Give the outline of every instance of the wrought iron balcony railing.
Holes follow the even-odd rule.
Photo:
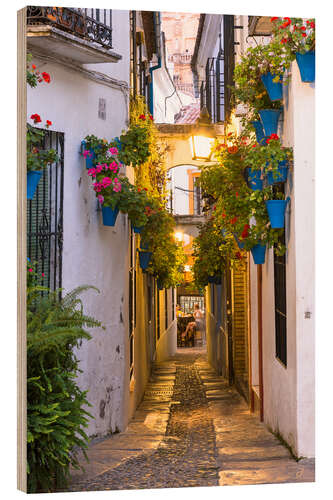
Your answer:
[[[108,9],[79,9],[60,7],[45,7],[29,6],[27,9],[27,25],[38,25],[43,24],[51,25],[84,39],[101,45],[107,49],[112,49],[112,10]]]

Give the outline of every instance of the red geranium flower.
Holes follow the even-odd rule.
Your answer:
[[[48,73],[44,72],[42,72],[42,76],[44,80],[46,83],[50,83],[51,79],[50,80],[50,75]]]
[[[226,214],[224,212],[222,215],[223,218],[226,218]]]
[[[245,224],[243,230],[241,234],[241,238],[244,239],[248,237],[248,230],[250,227],[250,225],[249,224]]]
[[[31,116],[30,118],[35,121],[33,122],[35,123],[39,123],[41,122],[41,118],[40,115],[39,115],[36,113],[32,115]]]
[[[50,120],[46,120],[46,127],[48,127],[52,125],[52,122]]]
[[[230,218],[230,223],[233,224],[235,224],[236,223],[238,218],[236,216],[234,217],[231,219]]]
[[[236,153],[238,151],[238,147],[236,146],[232,146],[228,148],[228,152],[232,154]]]
[[[302,37],[306,37],[308,35],[306,33],[302,33]]]
[[[314,22],[310,22],[310,27],[314,29],[315,27],[315,23]]]
[[[149,115],[149,118],[152,122],[153,120],[153,116],[151,115]]]
[[[140,120],[145,120],[146,118],[144,114],[141,114],[139,117]]]
[[[273,22],[277,20],[279,18],[277,17],[272,17],[270,21]]]
[[[238,197],[239,195],[238,191],[237,193],[236,191],[235,196]]]
[[[36,69],[36,65],[34,64],[32,64],[32,69],[36,70],[34,69]]]

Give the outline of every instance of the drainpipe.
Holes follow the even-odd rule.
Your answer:
[[[262,266],[260,263],[257,270],[257,280],[258,314],[258,338],[259,374],[259,386],[260,408],[260,421],[264,421],[264,401],[263,378],[263,339],[262,316]]]
[[[154,67],[149,68],[150,77],[149,90],[149,111],[152,116],[153,116],[154,107],[153,84],[153,71],[154,71],[161,68],[162,64],[161,54],[160,41],[160,27],[161,23],[160,18],[160,12],[156,12],[154,16],[154,22],[156,41],[157,53],[158,57],[158,61],[157,65],[153,66]],[[157,16],[157,20],[156,22],[156,18]]]

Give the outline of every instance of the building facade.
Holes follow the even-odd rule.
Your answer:
[[[28,256],[43,266],[50,288],[63,287],[64,294],[79,285],[92,285],[100,291],[88,290],[82,298],[86,313],[100,319],[106,330],[91,331],[92,339],[83,343],[77,353],[80,363],[79,385],[88,392],[88,399],[92,406],[89,410],[94,418],[89,421],[88,436],[99,436],[125,429],[129,420],[142,397],[154,360],[163,359],[173,353],[176,347],[175,305],[172,290],[158,290],[154,279],[141,271],[138,260],[138,237],[133,232],[126,215],[119,214],[115,227],[102,226],[101,214],[81,153],[81,141],[90,133],[110,141],[128,127],[130,95],[143,95],[152,112],[164,120],[180,110],[177,96],[164,115],[159,108],[162,95],[169,95],[172,84],[164,66],[162,36],[158,28],[159,14],[123,10],[47,8],[29,7],[26,12],[27,40],[27,51],[32,54],[32,62],[40,72],[45,71],[51,75],[51,83],[28,89],[27,104],[27,122],[34,113],[53,122],[46,135],[51,146],[57,149],[60,159],[57,165],[52,165],[43,179],[33,200],[28,203]],[[131,167],[122,167],[130,180],[135,178]],[[153,68],[160,63],[159,77],[154,78]]]
[[[278,134],[284,146],[293,148],[294,164],[285,187],[285,194],[291,198],[287,212],[284,238],[287,249],[285,257],[275,257],[272,248],[267,252],[265,264],[257,266],[248,254],[246,265],[242,271],[233,270],[226,273],[220,285],[209,285],[207,293],[207,339],[209,360],[230,382],[235,384],[248,401],[252,410],[257,411],[260,418],[290,446],[296,456],[313,457],[315,452],[314,443],[314,220],[314,84],[302,83],[295,61],[290,70],[291,76],[290,83],[284,87],[284,108],[279,124]],[[245,111],[241,106],[234,110],[231,105],[227,86],[231,84],[234,66],[248,47],[269,41],[271,36],[270,17],[201,15],[192,66],[201,100],[201,106],[208,109],[213,122],[224,122],[226,132],[241,132],[241,118]]]

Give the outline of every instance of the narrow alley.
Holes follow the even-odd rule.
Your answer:
[[[235,389],[229,386],[223,378],[218,376],[208,363],[204,348],[178,349],[176,355],[168,361],[155,364],[152,375],[143,399],[126,431],[92,443],[88,451],[89,463],[85,466],[85,473],[73,473],[70,491],[85,491],[202,486],[296,482],[314,482],[314,459],[306,459],[296,461],[285,446],[250,412],[245,402]]]

